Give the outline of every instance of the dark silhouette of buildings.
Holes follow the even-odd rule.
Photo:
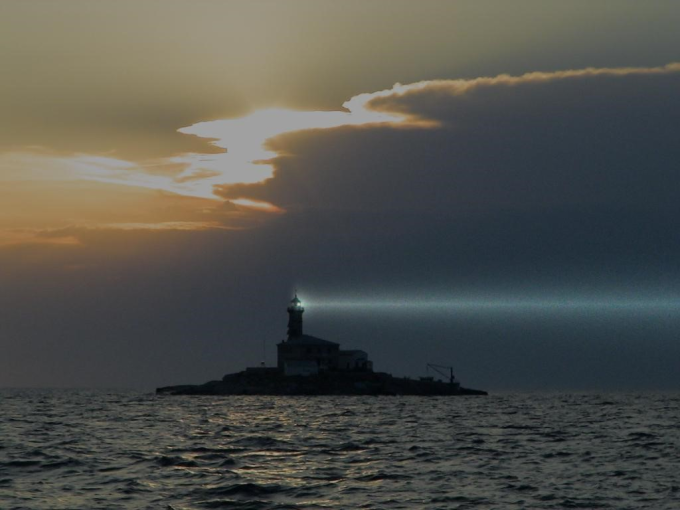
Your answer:
[[[371,372],[373,368],[366,352],[361,350],[341,350],[339,343],[330,341],[304,334],[302,316],[304,312],[304,308],[296,293],[287,309],[289,317],[287,339],[277,344],[277,368],[286,375],[312,375],[327,371],[342,371]]]
[[[176,395],[388,395],[487,395],[484,391],[464,388],[460,386],[451,373],[449,382],[435,381],[433,377],[422,378],[415,380],[405,377],[395,377],[387,373],[375,372],[366,352],[361,350],[341,350],[338,343],[304,334],[302,317],[305,309],[296,294],[287,308],[289,316],[287,338],[277,344],[277,367],[249,367],[240,372],[227,374],[220,380],[209,381],[200,385],[185,385],[157,388],[157,394]]]

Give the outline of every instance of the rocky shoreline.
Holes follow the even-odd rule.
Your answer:
[[[161,387],[156,389],[158,395],[317,395],[409,395],[432,396],[462,396],[487,395],[486,391],[460,387],[457,383],[451,383],[426,379],[399,378],[386,373],[372,372],[326,372],[308,376],[287,376],[274,368],[253,368],[241,372],[225,375],[222,380],[210,381],[200,385],[185,385]]]

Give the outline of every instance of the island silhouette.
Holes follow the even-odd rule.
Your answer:
[[[433,376],[414,379],[406,377],[396,377],[388,373],[375,372],[366,352],[359,349],[342,350],[339,343],[304,334],[303,329],[303,319],[304,307],[296,292],[287,308],[288,316],[287,338],[277,344],[277,365],[273,367],[264,366],[248,367],[240,372],[227,374],[220,380],[211,381],[198,385],[182,385],[157,388],[155,393],[165,395],[452,395],[488,395],[485,391],[462,387],[453,375],[452,368],[447,381],[435,380]]]

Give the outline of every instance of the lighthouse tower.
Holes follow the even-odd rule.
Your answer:
[[[372,372],[372,365],[366,352],[359,350],[339,350],[340,344],[303,333],[302,320],[304,309],[296,291],[294,298],[289,303],[287,310],[289,316],[287,339],[277,343],[277,367],[279,371],[288,376],[308,376],[324,372]]]
[[[288,340],[301,337],[303,334],[303,329],[302,314],[305,312],[301,302],[297,296],[297,292],[296,292],[287,309],[289,315],[288,326]]]

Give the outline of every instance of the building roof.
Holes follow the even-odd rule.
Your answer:
[[[355,349],[352,349],[348,350],[341,350],[339,351],[339,355],[347,355],[360,354],[367,355],[367,352],[362,350]]]
[[[309,335],[300,335],[288,339],[288,342],[293,343],[299,344],[320,345],[334,345],[339,346],[339,343],[334,342],[326,340]]]

